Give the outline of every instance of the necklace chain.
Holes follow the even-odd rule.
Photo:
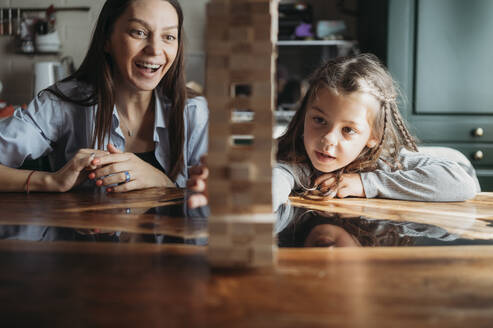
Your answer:
[[[120,122],[122,122],[128,133],[129,138],[130,137],[133,137],[133,133],[132,130],[130,130],[128,126],[123,119],[123,115],[120,114]]]

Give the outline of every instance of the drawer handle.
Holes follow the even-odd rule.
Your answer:
[[[480,137],[484,135],[484,130],[480,127],[479,127],[473,130],[473,136],[478,137]]]
[[[481,150],[477,150],[473,155],[473,159],[478,161],[483,159],[484,155],[484,154]]]

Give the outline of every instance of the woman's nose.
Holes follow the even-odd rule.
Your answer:
[[[148,39],[148,43],[144,49],[147,54],[156,56],[162,54],[164,48],[162,43],[160,39],[156,37],[154,37]]]

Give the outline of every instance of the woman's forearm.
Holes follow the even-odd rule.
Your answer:
[[[23,170],[11,168],[0,164],[0,192],[27,192],[27,179],[29,178],[29,191],[52,191],[53,180],[50,173],[41,171],[35,171],[30,177],[29,176],[33,170]]]

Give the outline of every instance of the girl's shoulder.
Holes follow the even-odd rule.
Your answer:
[[[307,187],[310,185],[311,175],[311,171],[309,167],[305,164],[300,163],[282,162],[277,162],[274,167],[274,168],[287,173],[293,177],[294,181],[295,187],[299,187],[302,186]]]

